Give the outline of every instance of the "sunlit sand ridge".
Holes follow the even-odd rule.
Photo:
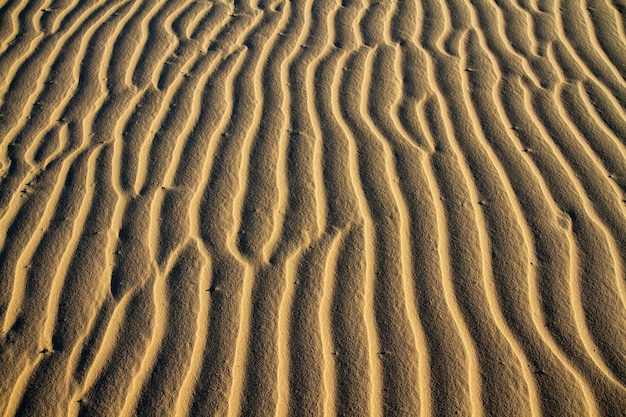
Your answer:
[[[362,416],[626,416],[626,4],[617,0],[387,0],[217,1],[97,0],[0,0],[0,247],[0,410],[3,416]]]

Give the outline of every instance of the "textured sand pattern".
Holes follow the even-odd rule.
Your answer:
[[[5,416],[520,416],[626,416],[626,4],[621,0],[308,0],[298,1],[0,0],[0,415]]]

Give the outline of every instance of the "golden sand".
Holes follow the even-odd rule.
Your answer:
[[[0,416],[576,416],[626,416],[626,4],[621,0],[304,0],[300,1],[0,0],[0,407]]]

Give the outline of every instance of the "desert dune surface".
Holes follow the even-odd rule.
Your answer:
[[[495,416],[626,416],[626,2],[613,0],[0,0],[0,416]]]

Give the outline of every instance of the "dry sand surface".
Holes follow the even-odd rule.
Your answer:
[[[626,416],[626,3],[622,0],[235,0],[0,0],[0,416],[43,416]]]

